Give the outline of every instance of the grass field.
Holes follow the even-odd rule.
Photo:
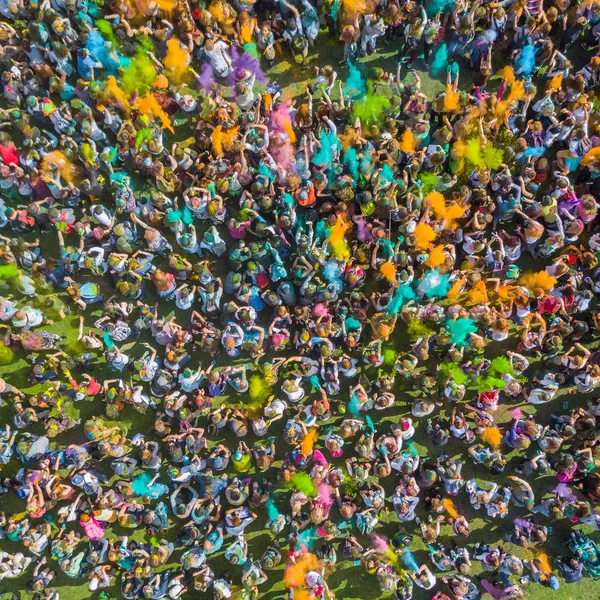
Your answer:
[[[550,523],[543,517],[534,518],[554,528],[544,547],[523,550],[503,541],[504,535],[511,530],[512,516],[528,517],[522,510],[511,506],[510,517],[503,521],[483,520],[472,510],[464,491],[455,500],[456,508],[470,519],[472,532],[467,541],[470,548],[477,542],[483,541],[493,545],[500,544],[508,551],[529,559],[542,550],[553,558],[567,553],[566,543],[572,524],[566,520]],[[285,94],[295,96],[303,93],[305,84],[314,78],[314,64],[337,64],[341,58],[341,45],[323,37],[318,54],[310,56],[309,70],[302,70],[283,59],[269,72],[284,88]],[[382,597],[377,580],[349,562],[343,560],[329,577],[329,584],[337,597],[349,600],[373,599]],[[526,598],[538,600],[552,597],[561,600],[598,598],[599,586],[587,576],[582,583],[568,586],[561,581],[561,589],[555,592],[534,583],[525,586]],[[413,439],[422,457],[433,456],[441,452],[457,457],[466,455],[466,447],[454,440],[441,450],[424,442],[423,422],[415,421],[417,432]],[[14,364],[0,368],[0,376],[28,392],[35,392],[39,387],[28,387],[27,377],[31,367],[20,353]],[[408,414],[413,392],[399,385],[396,393],[398,401],[376,425],[380,434],[401,415]],[[265,511],[260,511],[258,520],[247,530],[251,553],[255,559],[261,556],[272,535],[262,528],[266,520]],[[55,587],[60,591],[61,600],[82,600],[92,595],[79,580],[72,580],[61,574],[56,564],[58,575]],[[127,407],[119,420],[129,428],[129,437],[138,432],[147,433],[152,425],[152,415],[142,416]],[[283,565],[269,573],[269,581],[261,586],[261,598],[275,599],[287,596],[282,581]],[[66,344],[76,339],[79,316],[75,312],[48,328],[63,337]],[[563,402],[574,406],[584,401],[581,397],[559,395],[550,403],[536,411],[543,416],[540,422],[547,422],[551,412],[563,412]],[[208,561],[216,574],[229,573],[239,583],[240,568],[232,568],[220,552]],[[384,47],[379,54],[369,57],[367,64],[374,63],[387,70],[395,70],[395,52]],[[0,592],[14,592],[20,598],[28,597],[23,587],[28,575],[15,580],[3,580],[0,584]],[[393,511],[384,516],[376,532],[391,537],[399,530],[399,524]],[[103,413],[102,401],[77,403],[81,420]],[[558,481],[552,476],[537,478],[534,483],[538,500],[553,489]],[[494,479],[487,471],[476,468],[466,459],[463,474],[465,478]],[[8,495],[3,497],[0,508],[9,514],[22,512],[23,503]],[[442,83],[429,77],[428,73],[420,72],[424,91],[430,96],[443,87]],[[59,438],[60,445],[85,441],[80,427]],[[406,347],[406,331],[401,325],[395,331],[393,345],[399,350]],[[116,377],[98,359],[93,375],[99,379]],[[416,536],[412,547],[419,561],[426,561],[426,551],[422,542]],[[450,548],[454,542],[450,525],[443,525],[440,541]],[[54,232],[42,236],[44,251],[49,257],[55,244]],[[96,304],[86,311],[86,323],[89,327],[101,313]],[[2,539],[0,549],[12,552],[23,550],[17,544]],[[12,411],[7,406],[0,408],[0,420],[12,422]],[[414,599],[429,599],[432,594],[415,587]],[[508,348],[504,345],[491,344],[488,353],[500,354]],[[128,535],[133,531],[112,527],[109,536]],[[384,484],[389,494],[393,493],[395,477],[391,475]],[[288,493],[282,491],[277,502],[282,507],[287,506]],[[510,474],[518,459],[512,455],[504,473]],[[210,438],[210,444],[221,442],[233,444],[231,436],[217,440]],[[278,461],[266,475],[271,481],[275,478]],[[499,411],[501,424],[509,421],[508,411]],[[143,539],[146,533],[141,529],[133,532],[133,539]],[[16,466],[13,461],[2,474],[13,474]],[[406,524],[407,533],[416,534],[416,524]],[[192,364],[207,359],[198,353],[193,357]],[[122,597],[116,587],[108,592],[115,598]],[[289,449],[282,443],[278,448],[278,457]],[[134,343],[129,341],[120,347],[127,352]],[[479,565],[474,561],[473,577],[479,574]],[[176,566],[180,553],[175,552],[172,566]],[[346,78],[345,68],[339,68],[340,78]],[[533,407],[524,405],[524,412],[532,412]],[[249,476],[257,477],[253,469]],[[181,315],[181,322],[185,323],[185,316]],[[190,592],[187,597],[199,595]],[[226,401],[236,402],[235,397]],[[139,349],[131,354],[137,356]]]

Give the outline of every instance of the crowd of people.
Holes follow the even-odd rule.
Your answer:
[[[175,600],[201,591],[212,598],[257,598],[282,581],[291,600],[332,599],[331,575],[346,562],[361,580],[399,598],[512,600],[526,597],[528,585],[549,589],[600,575],[600,557],[594,538],[600,526],[599,425],[600,351],[593,349],[598,338],[600,133],[597,87],[600,76],[600,3],[590,0],[425,0],[325,0],[232,0],[2,0],[0,30],[0,340],[2,427],[0,431],[0,581],[16,577],[35,600],[59,600],[67,577],[104,596]],[[264,73],[283,61],[309,85],[294,99]],[[502,539],[469,539],[474,516],[494,526]],[[395,54],[395,69],[386,70],[369,54]],[[435,94],[421,81],[423,70],[442,83]],[[568,526],[571,538],[547,540],[553,528]],[[266,531],[269,542],[258,550],[253,534]],[[8,366],[26,359],[26,377]]]

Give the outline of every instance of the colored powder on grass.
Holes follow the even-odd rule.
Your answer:
[[[506,382],[502,379],[496,378],[489,375],[478,377],[473,381],[469,387],[473,389],[479,393],[484,393],[493,390],[502,390],[506,386]]]
[[[272,498],[269,498],[266,503],[267,514],[270,521],[277,521],[280,515],[279,511],[278,511]]]
[[[310,571],[317,571],[321,569],[321,564],[317,557],[313,553],[308,552],[299,557],[296,561],[296,563],[286,568],[283,576],[284,584],[289,588],[295,588],[304,585],[305,581],[305,575]]]
[[[484,163],[487,169],[495,170],[498,169],[504,160],[504,150],[501,148],[495,148],[491,146],[487,145],[483,149],[483,157]]]
[[[416,248],[421,250],[430,248],[433,244],[434,240],[437,238],[437,234],[430,225],[424,223],[420,223],[416,225],[414,233],[415,239],[415,244]]]
[[[339,145],[335,133],[331,131],[322,130],[319,139],[320,146],[315,154],[313,158],[313,163],[320,166],[331,165],[334,159],[334,154]]]
[[[359,217],[357,224],[357,239],[362,242],[367,241],[369,242],[375,239],[371,231],[368,226],[366,219],[363,217]]]
[[[517,374],[511,363],[510,359],[503,356],[498,356],[491,361],[488,371],[491,375],[496,376],[500,376],[508,374],[514,377]]]
[[[401,151],[407,154],[412,154],[415,150],[415,142],[414,135],[411,129],[407,128],[403,134],[401,138],[400,147]]]
[[[120,63],[118,54],[114,48],[110,45],[98,31],[92,30],[87,33],[86,48],[89,52],[92,58],[102,64],[102,69],[109,74],[116,74]]]
[[[354,118],[359,118],[362,124],[371,125],[380,123],[383,117],[385,111],[391,109],[391,101],[386,97],[373,92],[369,92],[365,97],[353,104],[353,114]]]
[[[456,0],[430,0],[425,7],[427,16],[431,18],[439,14],[443,14],[444,12],[452,10],[455,6]]]
[[[349,128],[343,133],[338,133],[338,139],[341,144],[343,150],[345,151],[349,148],[353,148],[356,141],[357,135],[356,131]]]
[[[393,262],[386,262],[380,267],[380,271],[387,281],[392,282],[396,282],[396,268]]]
[[[468,345],[469,334],[477,332],[477,326],[474,320],[469,318],[460,318],[455,320],[450,319],[446,321],[445,326],[449,331],[451,343],[461,347]]]
[[[485,162],[481,150],[481,144],[479,139],[473,138],[468,141],[466,145],[465,154],[466,160],[474,166],[478,168],[485,168]]]
[[[152,139],[152,135],[151,131],[147,128],[143,128],[137,132],[135,142],[135,146],[137,150],[144,142]]]
[[[430,68],[431,74],[434,76],[436,76],[446,72],[448,65],[448,51],[446,42],[439,45],[435,52],[433,61]]]
[[[47,154],[42,160],[40,167],[43,174],[50,177],[55,177],[54,167],[56,169],[61,178],[65,181],[73,181],[75,174],[75,170],[72,163],[62,152],[56,150]]]
[[[114,45],[115,48],[119,48],[121,44],[120,40],[116,36],[110,22],[104,19],[99,19],[95,21],[94,25],[105,39]]]
[[[397,352],[390,348],[388,348],[383,350],[384,363],[387,365],[394,365],[396,361],[397,357]]]
[[[539,568],[543,571],[549,576],[552,572],[552,567],[551,567],[548,555],[545,553],[539,553],[536,557],[539,564]]]
[[[318,434],[316,428],[311,428],[306,435],[302,441],[301,445],[302,453],[307,458],[312,452],[315,444],[318,438]]]
[[[142,43],[136,48],[136,52],[128,67],[123,70],[120,79],[120,83],[123,90],[131,95],[136,92],[140,94],[146,93],[157,77],[157,73],[155,65],[147,56],[147,51]]]
[[[222,134],[222,125],[216,126],[211,135],[211,139],[212,147],[214,152],[217,157],[222,157],[224,153],[223,151]]]
[[[503,436],[498,428],[494,426],[485,427],[482,433],[481,438],[484,443],[488,443],[493,449],[498,449],[501,445]]]
[[[319,484],[318,491],[318,497],[320,501],[327,511],[333,504],[335,502],[331,493],[329,485],[324,481]]]
[[[284,142],[277,145],[270,146],[269,149],[276,163],[284,169],[288,170],[292,164],[295,158],[295,148],[293,144],[289,142]]]
[[[180,84],[184,79],[190,64],[190,52],[182,46],[179,40],[175,38],[171,38],[166,42],[167,52],[162,62],[165,68],[169,81],[176,84]]]
[[[462,278],[458,278],[452,285],[450,289],[447,294],[448,298],[454,299],[458,297],[461,293],[463,289],[466,280]]]
[[[348,64],[349,75],[345,83],[346,90],[351,90],[355,93],[349,95],[353,98],[363,98],[367,91],[367,87],[366,78],[364,78],[361,72],[352,62]]]
[[[116,102],[119,107],[127,113],[130,113],[130,106],[126,94],[119,86],[115,77],[113,76],[109,76],[105,86],[103,95],[105,99],[112,100]]]
[[[317,490],[310,476],[306,473],[296,473],[289,482],[285,483],[288,488],[294,488],[302,492],[307,496],[314,497],[317,495]]]
[[[343,164],[347,169],[352,178],[355,183],[359,180],[359,173],[358,156],[356,150],[353,148],[348,148],[344,151]]]
[[[528,158],[533,158],[538,157],[542,155],[546,152],[547,148],[544,146],[539,147],[529,147],[525,149],[521,154],[520,152],[520,157],[527,159]]]
[[[526,98],[525,86],[525,82],[522,80],[515,80],[512,84],[509,94],[506,100],[507,103],[515,102],[520,101]]]
[[[255,76],[256,81],[263,83],[268,83],[268,79],[263,70],[261,69],[259,61],[247,52],[240,53],[238,49],[234,45],[231,49],[233,72],[233,78],[235,74],[243,70],[247,71]],[[235,83],[231,79],[230,84]]]
[[[394,172],[389,164],[385,163],[382,168],[379,174],[380,182],[386,184],[395,182]]]
[[[18,277],[20,274],[19,268],[16,264],[12,263],[7,265],[0,265],[0,279],[5,280],[12,279]]]
[[[435,268],[443,264],[446,258],[443,245],[436,245],[431,251],[428,256],[427,260],[425,261],[425,265],[431,268]]]
[[[90,144],[86,142],[83,142],[81,148],[81,153],[83,157],[87,163],[92,166],[96,166],[96,163],[94,154],[94,150]]]
[[[371,533],[370,538],[373,548],[377,553],[381,554],[385,554],[389,549],[389,545],[388,541],[386,537],[382,535],[374,533]]]
[[[329,242],[332,247],[334,256],[341,260],[346,260],[350,257],[350,253],[348,245],[345,239],[345,235],[350,226],[350,223],[345,221],[340,215],[332,228],[329,237]]]
[[[443,363],[439,369],[439,373],[443,375],[448,378],[452,379],[457,385],[461,385],[465,384],[468,378],[466,374],[462,370],[458,364],[454,363]]]
[[[553,490],[555,494],[561,498],[565,499],[569,502],[575,501],[576,497],[571,491],[567,483],[559,483]]]
[[[210,63],[203,63],[200,68],[200,73],[198,77],[198,83],[201,89],[206,93],[211,90],[215,82],[214,72]]]
[[[550,79],[549,85],[554,91],[558,91],[561,87],[562,85],[562,81],[563,77],[562,74],[558,74]]]
[[[232,151],[234,148],[234,143],[238,136],[239,130],[239,126],[235,126],[221,131],[221,141],[223,149],[227,151]]]
[[[523,75],[526,77],[530,77],[535,66],[535,49],[533,45],[529,44],[522,48],[521,52],[515,62],[516,70],[515,72]]]
[[[512,84],[515,80],[515,76],[513,66],[508,65],[499,71],[498,75],[504,80],[505,80],[508,85]]]
[[[395,290],[392,299],[388,304],[386,314],[393,316],[396,316],[407,302],[411,300],[416,300],[417,296],[415,292],[409,284],[400,284]]]
[[[250,378],[248,392],[250,399],[255,402],[264,403],[272,393],[272,388],[262,376],[254,374]]]
[[[292,119],[289,106],[284,102],[279,105],[277,109],[272,112],[270,118],[270,125],[277,131],[286,133],[291,143],[295,143],[297,139],[292,124]]]
[[[422,321],[415,319],[413,319],[408,322],[407,327],[407,331],[410,337],[415,338],[422,338],[430,336],[434,333],[434,330],[427,325]]]
[[[308,591],[309,590],[301,589],[295,589],[293,595],[293,600],[314,600],[315,596]]]
[[[343,288],[342,273],[341,268],[337,261],[333,260],[329,260],[323,267],[323,277],[330,283],[335,283],[341,285]]]
[[[365,152],[362,157],[360,163],[359,168],[362,175],[366,177],[370,176],[372,172],[373,168],[373,155],[369,152]]]
[[[466,293],[471,303],[476,304],[487,302],[487,292],[485,282],[481,281],[476,284],[477,285]]]
[[[361,411],[362,407],[362,404],[356,393],[353,393],[348,404],[348,410],[352,416],[357,417]]]
[[[173,133],[175,132],[172,126],[171,121],[168,115],[162,108],[155,97],[151,92],[147,92],[143,98],[139,98],[137,102],[138,109],[140,113],[158,118],[161,122],[162,129],[167,129]]]
[[[310,529],[306,529],[299,533],[298,538],[298,543],[300,547],[304,546],[310,551],[313,549],[314,542],[317,538],[317,536],[312,528],[308,528]]]
[[[456,220],[462,217],[466,209],[454,202],[447,206],[444,197],[440,192],[435,191],[427,194],[425,201],[429,203],[436,218],[445,222],[445,229],[450,229],[454,228]]]
[[[541,271],[536,273],[524,273],[519,279],[519,285],[525,287],[536,294],[540,289],[544,292],[548,292],[553,289],[557,282],[556,278],[551,276],[545,271]]]
[[[505,300],[509,298],[509,294],[512,287],[508,286],[499,285],[497,290],[496,291],[497,294],[500,299],[504,299]]]
[[[439,186],[440,181],[440,177],[434,173],[422,172],[419,177],[422,185],[423,194],[427,194]]]
[[[433,191],[425,196],[425,203],[430,205],[431,209],[436,217],[437,219],[442,219],[446,212],[445,199],[441,192]]]
[[[409,571],[418,572],[419,566],[417,562],[415,557],[408,547],[404,547],[401,557],[402,562]]]
[[[311,375],[309,378],[309,384],[311,385],[312,389],[317,391],[321,389],[321,386],[319,378],[317,375]]]
[[[15,357],[13,351],[7,346],[3,343],[0,343],[0,365],[8,365],[14,363]]]
[[[438,297],[442,298],[446,296],[450,288],[449,277],[448,275],[443,275],[436,269],[426,272],[422,279],[419,281],[418,288],[422,295],[428,298]]]
[[[260,60],[260,53],[257,44],[250,41],[247,41],[243,46],[244,52],[249,55],[256,60]],[[248,32],[248,34],[244,31],[242,31],[242,35],[250,35]]]
[[[459,515],[451,499],[449,498],[443,498],[442,502],[447,513],[453,518],[457,518]]]
[[[459,106],[460,96],[458,92],[459,91],[455,91],[453,85],[447,85],[443,101],[443,108],[445,112],[451,112],[457,110]]]
[[[74,339],[67,342],[63,348],[63,351],[68,355],[72,356],[80,354],[86,351],[85,347],[83,345],[80,340]]]

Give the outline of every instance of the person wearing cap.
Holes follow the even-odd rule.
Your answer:
[[[235,101],[237,106],[243,111],[249,110],[253,107],[255,100],[254,84],[256,80],[256,75],[243,68],[239,68],[235,73],[236,82],[235,89]]]

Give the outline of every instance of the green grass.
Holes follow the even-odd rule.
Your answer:
[[[536,553],[543,551],[554,557],[567,554],[566,543],[572,524],[565,519],[551,524],[543,517],[536,516],[533,520],[554,526],[547,544],[537,548],[523,550],[503,541],[504,535],[510,531],[514,516],[531,516],[511,506],[510,517],[503,521],[484,520],[470,508],[466,494],[462,493],[455,499],[456,508],[470,519],[472,533],[466,542],[471,549],[476,542],[484,541],[495,546],[501,544],[506,550],[531,559]],[[341,58],[341,45],[322,34],[318,54],[309,55],[309,68],[304,70],[283,58],[268,74],[276,78],[283,87],[285,96],[300,96],[307,83],[314,80],[314,64],[333,64],[343,81],[347,73],[346,68],[337,65]],[[327,580],[338,598],[367,600],[382,597],[376,579],[349,562],[341,561]],[[532,600],[552,597],[563,600],[578,596],[586,599],[596,598],[599,586],[587,576],[582,583],[568,586],[564,584],[557,593],[534,583],[525,587],[526,598]],[[0,368],[0,376],[30,393],[38,392],[43,386],[28,386],[27,379],[31,366],[20,352],[14,364]],[[58,576],[54,586],[60,592],[61,600],[82,600],[90,596],[87,585],[63,575],[56,564],[49,560],[49,564],[55,566]],[[421,422],[416,421],[417,432],[414,439],[422,458],[444,452],[456,457],[465,455],[467,447],[454,440],[441,450],[428,444]],[[378,432],[388,431],[389,423],[408,413],[414,393],[398,384],[396,391],[398,403],[377,422]],[[263,527],[266,520],[265,511],[260,510],[258,520],[247,530],[251,554],[257,560],[272,537]],[[140,415],[127,407],[118,420],[129,428],[129,437],[138,432],[147,433],[152,425],[152,415]],[[286,597],[282,581],[283,565],[269,573],[269,580],[261,586],[261,597],[272,599]],[[68,344],[77,337],[78,314],[70,314],[66,318],[48,328],[64,338],[63,343]],[[395,71],[395,52],[380,44],[382,51],[364,61],[369,66],[377,66],[389,71]],[[220,552],[209,560],[215,574],[230,573],[238,583],[241,569],[230,566]],[[392,509],[390,513],[383,515],[377,533],[390,537],[399,531],[400,526]],[[13,580],[3,580],[0,587],[1,592],[15,592],[19,598],[25,598],[24,583],[31,574]],[[534,484],[538,500],[553,489],[558,481],[552,476],[536,478]],[[83,421],[95,414],[103,414],[103,401],[77,403]],[[404,526],[407,532],[416,535],[412,547],[420,563],[427,559],[426,551],[416,532],[415,523],[409,523]],[[568,398],[559,395],[549,404],[536,411],[546,422],[551,412],[562,412],[562,404]],[[1,509],[9,514],[23,511],[23,503],[10,494],[2,498]],[[420,72],[423,91],[431,96],[444,85],[430,77],[427,72]],[[486,470],[476,467],[466,459],[464,478],[494,479]],[[141,540],[145,538],[144,530],[130,531],[113,526],[107,534],[111,537],[131,534],[134,539]],[[84,441],[80,427],[60,437],[60,445]],[[405,327],[398,325],[392,343],[399,349],[407,348]],[[98,379],[115,377],[98,358],[93,375]],[[51,255],[55,247],[54,232],[41,236],[46,255]],[[101,312],[96,304],[86,311],[86,326],[90,327]],[[440,541],[449,548],[453,542],[451,527],[444,524]],[[19,545],[3,539],[1,549],[11,552],[22,550]],[[12,412],[8,406],[0,409],[0,419],[12,422]],[[431,598],[432,592],[425,592],[415,587],[414,597],[418,600]],[[384,483],[389,495],[393,493],[396,476],[391,475]],[[279,506],[288,508],[288,494],[282,491],[277,497]],[[230,435],[217,440],[210,438],[211,446],[218,442],[233,444],[234,440]],[[512,455],[505,471],[509,475],[519,459]],[[584,400],[576,396],[568,396],[569,406],[579,405]],[[506,351],[505,345],[492,344],[489,351],[498,353]],[[14,460],[2,473],[7,476],[17,470]],[[207,356],[197,353],[193,356],[192,365],[203,359],[207,364]],[[276,477],[277,462],[265,476],[272,480]],[[509,419],[507,411],[500,411],[500,423],[506,424]],[[290,449],[282,443],[278,447],[278,457]],[[108,592],[117,599],[121,597],[118,588]],[[178,566],[179,550],[169,566]],[[479,573],[479,565],[474,561],[473,577]],[[525,412],[533,412],[533,406],[523,406]],[[125,352],[132,346],[130,342],[123,345]],[[264,477],[251,470],[251,477]],[[433,369],[434,361],[430,361],[429,369]],[[41,428],[31,428],[41,434]],[[237,398],[226,398],[234,403]],[[221,271],[216,260],[216,270]],[[589,533],[591,528],[583,527]]]

